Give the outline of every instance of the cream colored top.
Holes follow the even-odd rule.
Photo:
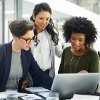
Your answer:
[[[34,48],[34,50],[32,50],[32,53],[35,59],[42,70],[44,71],[51,68],[51,62],[50,49],[48,38],[46,34],[48,34],[44,31],[46,30],[43,31],[37,35],[37,37],[39,41],[38,45],[31,48]]]

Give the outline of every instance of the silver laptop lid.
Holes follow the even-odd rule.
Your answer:
[[[74,73],[72,74],[59,74],[55,76],[51,89],[51,91],[58,92],[61,98],[70,98],[72,97],[74,93],[83,94],[92,94],[94,93],[96,89],[98,84],[99,84],[100,73]]]

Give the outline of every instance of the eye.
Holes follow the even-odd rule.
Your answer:
[[[83,39],[79,39],[80,42],[84,42],[84,40]]]
[[[51,19],[49,18],[45,19],[48,21]]]
[[[40,18],[38,19],[43,20],[45,18]]]
[[[70,39],[75,40],[77,39],[73,37]]]

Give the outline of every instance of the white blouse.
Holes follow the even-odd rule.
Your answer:
[[[51,61],[50,48],[49,39],[48,41],[49,36],[48,38],[46,34],[48,34],[46,30],[43,31],[37,35],[37,40],[38,38],[39,42],[37,46],[34,46],[34,42],[33,45],[31,47],[32,53],[35,59],[40,67],[43,71],[47,71],[46,70],[51,68]]]

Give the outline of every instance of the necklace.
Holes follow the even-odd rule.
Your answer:
[[[80,60],[81,56],[79,56],[79,57],[74,67],[73,66],[74,70],[74,72]],[[72,55],[70,62],[70,73],[72,73],[72,69],[71,66],[72,68],[71,64],[72,66],[73,57]]]
[[[39,51],[37,52],[42,53],[42,46],[43,42],[42,44],[43,40],[43,36],[45,34],[41,33],[39,34],[42,34],[41,38],[40,43]]]

